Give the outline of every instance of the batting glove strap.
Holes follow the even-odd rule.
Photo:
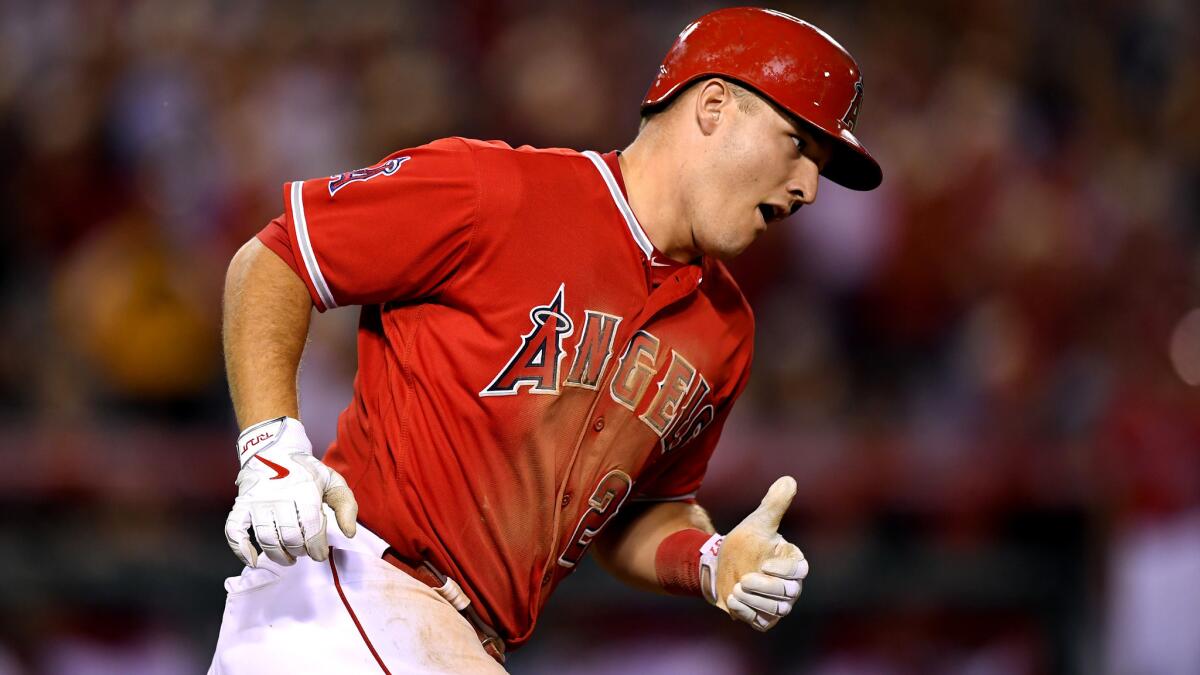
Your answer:
[[[238,436],[237,447],[240,467],[244,468],[249,461],[264,451],[277,446],[287,448],[287,454],[303,453],[312,454],[310,442],[300,420],[288,417],[280,417],[251,425]]]
[[[699,567],[701,589],[707,602],[719,606],[717,586],[717,573],[718,557],[725,536],[718,534],[713,534],[700,546]]]

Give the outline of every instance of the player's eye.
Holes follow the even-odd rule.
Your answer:
[[[791,137],[795,146],[795,148],[798,154],[803,152],[807,145],[807,141],[799,137],[793,135]]]

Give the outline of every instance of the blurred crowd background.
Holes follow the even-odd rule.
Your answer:
[[[882,188],[860,195],[824,182],[817,204],[770,231],[733,268],[759,319],[754,377],[725,433],[701,495],[722,530],[733,526],[781,472],[796,476],[801,489],[782,531],[805,550],[813,571],[794,614],[765,636],[729,622],[703,603],[627,592],[589,563],[558,591],[532,643],[508,661],[513,673],[811,673],[820,675],[1109,673],[1200,674],[1200,162],[1200,10],[1188,1],[852,1],[775,4],[826,29],[855,55],[865,73],[866,93],[858,131],[886,171]],[[329,1],[1,0],[0,10],[0,673],[202,673],[212,653],[224,600],[222,579],[240,570],[221,533],[233,495],[235,427],[224,386],[217,320],[224,269],[235,249],[282,210],[281,183],[369,165],[394,150],[450,134],[605,151],[628,144],[638,128],[637,105],[670,43],[685,23],[718,5],[703,2]],[[317,318],[302,377],[302,412],[316,444],[324,446],[349,395],[356,311],[345,308]]]

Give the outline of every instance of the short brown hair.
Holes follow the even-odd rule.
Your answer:
[[[736,82],[725,78],[717,78],[725,82],[729,88],[739,110],[744,113],[750,113],[756,110],[760,103],[758,95],[754,92]],[[693,83],[673,97],[666,104],[644,110],[641,115],[640,130],[652,119],[658,115],[672,108],[688,89],[695,87],[708,78]]]

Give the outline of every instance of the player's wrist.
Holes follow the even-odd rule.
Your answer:
[[[661,542],[656,552],[655,566],[659,584],[667,593],[703,597],[711,603],[715,599],[716,559],[723,536],[692,528],[670,534]]]
[[[239,434],[237,441],[237,450],[240,466],[244,467],[250,459],[273,448],[286,446],[289,454],[297,452],[311,453],[311,446],[302,423],[297,419],[285,416],[263,421],[249,426]]]

